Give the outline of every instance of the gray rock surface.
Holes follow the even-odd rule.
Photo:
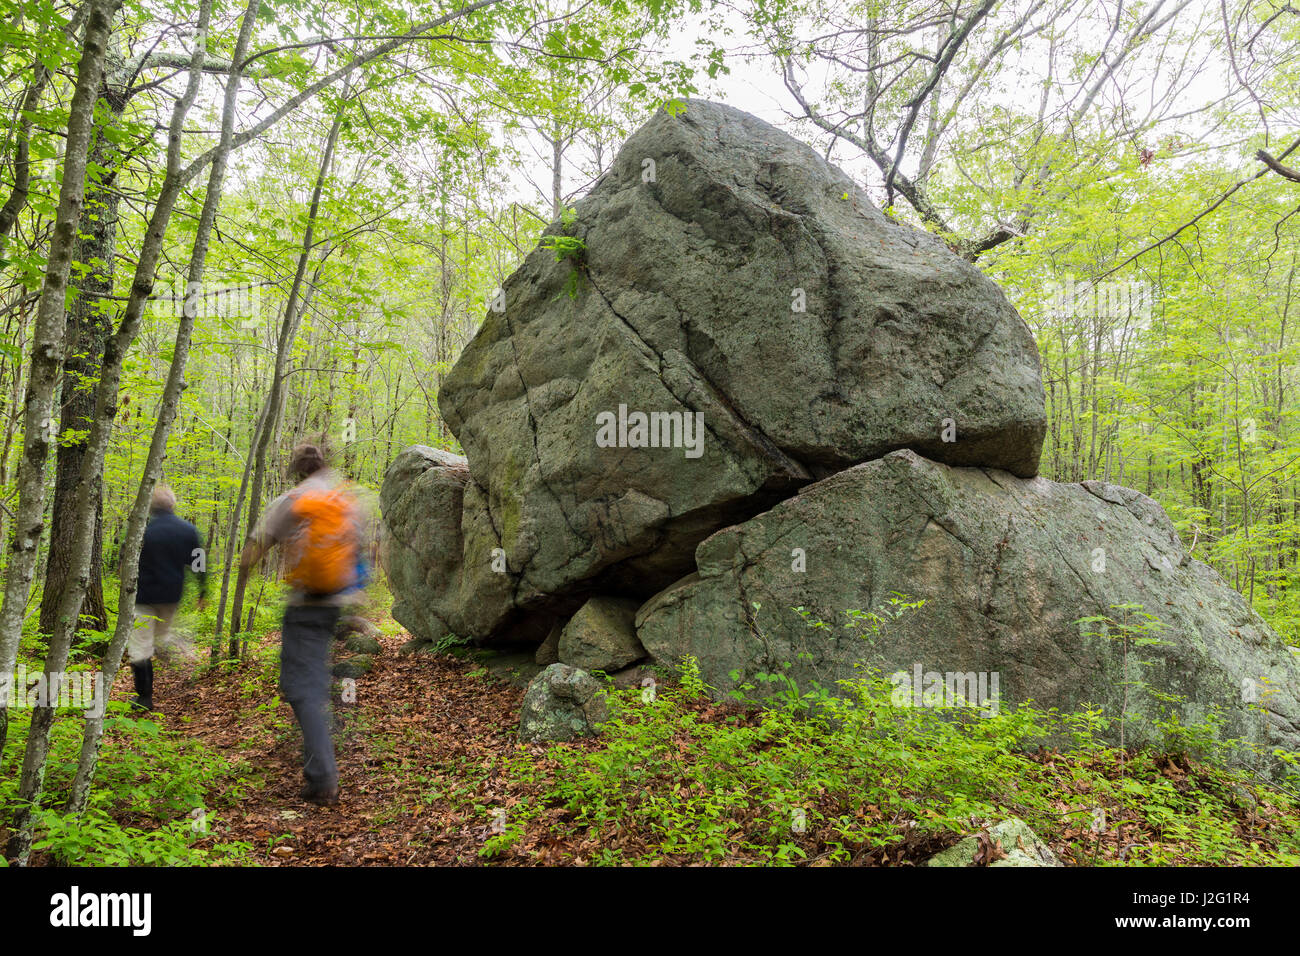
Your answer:
[[[382,652],[382,645],[376,638],[365,634],[353,633],[344,638],[342,644],[348,650],[360,654],[376,655]]]
[[[622,669],[646,656],[646,652],[637,638],[634,621],[640,602],[634,599],[604,596],[596,596],[587,601],[565,625],[559,638],[557,650],[559,661],[589,671],[603,671],[609,673]]]
[[[642,689],[644,699],[652,699],[657,694],[661,676],[653,664],[647,663],[639,663],[609,674],[615,688],[621,690],[637,687]]]
[[[529,682],[521,708],[519,735],[522,741],[562,741],[595,734],[608,715],[604,692],[600,682],[584,671],[558,662],[547,667]]]
[[[538,646],[534,657],[535,663],[541,667],[545,667],[560,661],[559,652],[559,642],[563,627],[557,622],[552,628],[545,640]]]
[[[458,472],[445,493],[449,503],[463,486],[466,524],[474,515],[481,537],[464,542],[461,568],[468,573],[467,593],[485,586],[484,611],[471,616],[463,597],[417,613],[405,587],[402,610],[431,629],[467,627],[479,639],[501,626],[503,596],[520,609],[556,609],[556,597],[613,591],[648,596],[688,570],[695,545],[711,532],[763,510],[816,478],[899,447],[917,447],[942,460],[999,466],[1027,476],[1036,472],[1045,426],[1043,391],[1033,336],[995,284],[933,237],[885,218],[849,178],[804,144],[748,114],[717,104],[691,100],[682,115],[658,114],[627,141],[607,174],[577,206],[574,233],[586,246],[577,263],[539,247],[504,284],[502,311],[491,311],[443,383],[438,407],[467,454],[469,479]],[[683,428],[664,435],[672,447],[635,447],[635,426],[622,448],[598,444],[598,415],[625,413],[680,415]],[[513,585],[506,594],[478,571],[491,546],[502,547]],[[446,541],[451,521],[431,518],[426,538]],[[685,433],[694,413],[702,416],[702,433]],[[564,290],[577,270],[576,297]]]
[[[339,678],[358,678],[368,673],[373,667],[373,660],[371,656],[366,654],[356,654],[334,664],[332,668],[332,676]]]
[[[832,475],[758,517],[710,536],[697,550],[698,570],[649,600],[637,614],[638,637],[654,659],[664,664],[694,654],[705,681],[724,691],[743,681],[792,661],[789,674],[805,685],[852,677],[859,661],[907,674],[923,702],[932,672],[969,701],[987,701],[995,690],[1003,703],[1029,701],[1066,710],[1100,704],[1112,718],[1124,713],[1126,744],[1160,744],[1158,693],[1181,696],[1177,709],[1184,723],[1200,721],[1216,706],[1226,719],[1224,736],[1244,739],[1266,753],[1277,747],[1300,751],[1300,668],[1284,643],[1215,571],[1188,556],[1166,514],[1154,501],[1132,490],[1101,483],[1061,484],[1042,479],[1023,480],[1001,470],[945,467],[907,450]],[[927,602],[871,634],[869,628],[846,629],[846,611],[885,608],[893,591]],[[1137,604],[1158,617],[1164,628],[1143,636],[1111,628],[1075,622],[1099,614],[1136,626],[1142,619],[1112,607]],[[1271,765],[1269,758],[1239,749],[1235,762],[1261,768]],[[807,571],[795,571],[794,549],[803,549]],[[811,627],[795,608],[832,626]],[[1136,637],[1156,637],[1160,645],[1137,646]],[[986,674],[983,698],[978,693],[979,674]]]
[[[515,583],[500,553],[494,556],[497,540],[479,488],[472,482],[464,457],[424,446],[414,446],[400,453],[386,472],[380,498],[384,521],[383,563],[395,596],[393,617],[424,642],[436,642],[449,635],[487,640],[496,635],[519,640],[542,640],[550,623],[541,619],[522,619],[515,602]]]
[[[1058,867],[1062,865],[1050,847],[1038,837],[1028,825],[1018,818],[1009,818],[978,834],[966,838],[957,844],[929,859],[924,865],[930,867],[958,867],[975,866],[984,846],[1000,848],[1004,855],[987,863],[991,867]]]

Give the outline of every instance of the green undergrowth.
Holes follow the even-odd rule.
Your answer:
[[[962,837],[1012,815],[1024,820],[1055,847],[1065,863],[1080,865],[1300,865],[1300,805],[1293,789],[1266,785],[1192,756],[1215,730],[1167,724],[1164,751],[1124,751],[1102,742],[1105,719],[1097,712],[1069,714],[1005,707],[992,717],[970,711],[894,705],[892,684],[878,673],[841,683],[842,697],[780,698],[761,708],[753,702],[715,703],[688,660],[678,686],[651,696],[637,689],[609,692],[611,716],[597,739],[530,749],[522,746],[496,770],[509,781],[508,797],[483,801],[482,789],[463,784],[447,797],[471,802],[496,825],[480,856],[521,863],[558,844],[572,857],[597,864],[716,862],[767,864],[915,864]],[[1043,745],[1062,738],[1073,742],[1064,752]]]
[[[110,701],[94,785],[86,809],[78,815],[65,814],[64,806],[77,766],[85,724],[81,711],[61,708],[53,726],[41,806],[35,814],[34,862],[45,861],[61,865],[222,865],[248,863],[246,844],[220,840],[221,810],[233,804],[251,786],[251,768],[131,710],[125,703]],[[0,841],[9,839],[5,824],[12,821],[31,712],[21,707],[9,711],[8,741],[0,760]],[[197,663],[208,659],[220,577],[212,575],[209,600],[205,609],[197,609],[197,589],[188,586],[173,624],[173,640],[188,646]],[[116,622],[116,579],[104,578],[109,627],[102,631],[83,627],[69,655],[69,671],[97,671]],[[44,667],[45,639],[36,633],[36,598],[25,621],[18,664],[34,679]],[[262,631],[278,623],[278,592],[268,601],[269,588],[258,603],[254,584],[250,598],[255,629]]]
[[[45,778],[43,807],[36,812],[36,851],[59,865],[121,866],[233,865],[250,863],[248,844],[220,839],[222,810],[237,803],[252,784],[250,768],[180,734],[166,730],[153,720],[132,716],[121,702],[110,702],[95,783],[88,806],[81,815],[65,814],[63,805],[75,773],[85,724],[77,712],[62,713],[52,728],[50,757]],[[10,712],[9,743],[0,761],[0,820],[12,819],[18,780],[31,712],[16,709]]]

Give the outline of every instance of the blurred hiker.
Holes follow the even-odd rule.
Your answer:
[[[338,774],[331,733],[329,652],[342,607],[358,599],[358,587],[362,579],[367,521],[355,491],[341,476],[326,466],[323,452],[312,444],[295,448],[290,463],[290,478],[301,483],[271,503],[240,557],[240,576],[245,577],[271,546],[281,545],[286,580],[291,586],[281,630],[281,692],[292,708],[303,735],[304,787],[299,796],[318,805],[334,805],[339,799]]]
[[[156,484],[152,493],[149,519],[144,533],[140,555],[134,621],[129,643],[129,656],[134,677],[136,695],[133,704],[145,710],[153,710],[153,658],[156,651],[163,660],[175,645],[171,623],[182,596],[186,568],[197,574],[199,588],[199,609],[204,608],[206,593],[206,573],[195,570],[195,560],[202,546],[198,530],[194,525],[174,514],[177,498],[167,485]]]

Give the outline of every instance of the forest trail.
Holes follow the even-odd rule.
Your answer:
[[[211,842],[245,841],[253,848],[253,862],[269,866],[429,865],[478,863],[478,851],[490,833],[490,817],[454,808],[444,797],[455,767],[490,764],[513,748],[522,690],[494,678],[470,662],[443,655],[398,655],[409,634],[378,638],[383,646],[370,672],[356,679],[356,703],[340,703],[335,680],[335,733],[342,799],[338,806],[318,808],[301,800],[301,738],[289,704],[277,699],[279,630],[262,635],[238,670],[205,673],[194,663],[156,665],[155,718],[164,727],[198,740],[232,760],[247,762],[246,793],[211,793],[216,819]],[[113,691],[117,699],[130,699],[131,670],[124,668]]]

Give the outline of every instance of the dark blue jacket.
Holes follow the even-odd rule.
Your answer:
[[[195,557],[194,550],[202,547],[199,533],[194,525],[170,512],[154,512],[145,529],[139,565],[139,577],[136,603],[149,605],[179,603],[182,596],[185,570],[192,567]],[[206,574],[198,572],[200,595],[206,594]]]

